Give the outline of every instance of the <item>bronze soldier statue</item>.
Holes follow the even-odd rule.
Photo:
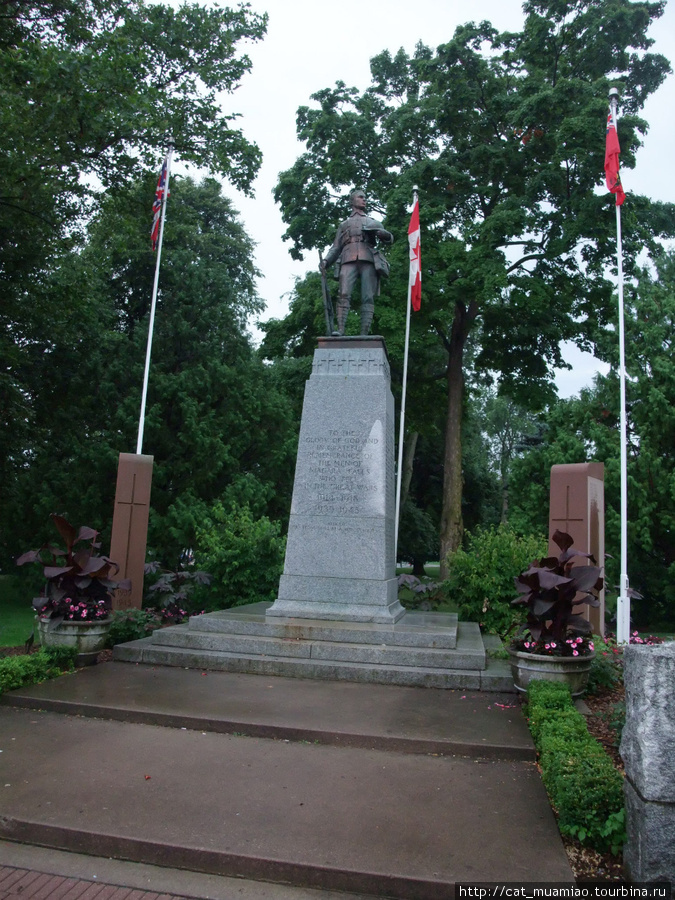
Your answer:
[[[354,190],[350,196],[352,212],[349,218],[340,224],[334,242],[321,265],[322,275],[330,264],[337,263],[336,270],[339,281],[339,294],[337,306],[337,330],[333,334],[343,336],[353,290],[359,276],[361,283],[361,335],[368,335],[371,326],[374,310],[374,299],[379,290],[379,277],[389,273],[389,264],[376,246],[377,240],[390,245],[393,241],[393,235],[383,228],[383,224],[365,214],[366,200],[363,190]]]

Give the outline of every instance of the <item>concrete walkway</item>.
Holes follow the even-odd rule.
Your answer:
[[[268,891],[272,883],[292,885],[285,890],[349,891],[358,894],[429,900],[453,897],[456,882],[497,881],[574,881],[534,760],[532,744],[516,697],[507,695],[293,679],[114,663],[108,663],[3,696],[0,714],[0,839],[257,883]]]
[[[363,895],[321,891],[205,874],[62,851],[0,840],[0,900],[19,898],[23,900],[369,900]]]

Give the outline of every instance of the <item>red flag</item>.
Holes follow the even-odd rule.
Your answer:
[[[410,296],[413,310],[419,311],[421,304],[421,250],[419,216],[419,201],[416,199],[409,226],[408,233],[410,266],[409,273],[409,278]]]
[[[152,250],[156,251],[159,238],[159,234],[162,204],[166,185],[167,169],[167,159],[165,158],[158,181],[155,199],[153,203],[153,219],[151,232]]]
[[[620,148],[616,129],[611,111],[610,110],[607,120],[605,167],[607,189],[616,195],[616,205],[618,206],[622,204],[625,198],[625,193],[622,187],[619,172],[619,160]]]

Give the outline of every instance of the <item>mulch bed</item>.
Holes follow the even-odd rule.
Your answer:
[[[624,775],[623,765],[618,752],[618,735],[613,723],[615,716],[615,706],[624,700],[624,690],[623,686],[612,690],[603,690],[600,694],[584,696],[584,701],[591,712],[586,716],[589,731],[604,747],[614,762],[617,769]],[[625,880],[622,855],[603,854],[583,846],[579,842],[563,836],[563,841],[570,865],[577,881],[609,881],[616,882]],[[26,650],[24,646],[0,648],[0,657],[24,654]],[[103,650],[98,657],[97,662],[102,663],[112,660],[112,650]],[[31,648],[30,652],[35,652],[36,648]]]

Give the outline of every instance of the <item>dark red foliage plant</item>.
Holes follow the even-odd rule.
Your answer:
[[[77,530],[62,516],[53,514],[51,518],[63,541],[64,547],[48,543],[37,549],[26,552],[16,560],[17,565],[36,563],[42,566],[45,583],[42,596],[33,599],[33,606],[39,616],[50,620],[50,629],[65,620],[89,621],[109,616],[112,606],[112,593],[113,589],[130,590],[130,580],[118,581],[112,580],[119,570],[119,566],[109,558],[97,554],[101,544],[96,541],[99,533],[90,527],[83,526]]]
[[[527,619],[513,643],[515,649],[531,652],[565,656],[576,656],[593,650],[590,624],[579,612],[579,607],[586,604],[595,607],[599,606],[599,593],[603,586],[602,570],[596,565],[579,565],[574,563],[581,557],[596,563],[591,554],[572,549],[573,539],[568,533],[557,530],[551,539],[560,549],[560,555],[535,560],[528,569],[514,579],[519,595],[511,604],[527,607]]]

